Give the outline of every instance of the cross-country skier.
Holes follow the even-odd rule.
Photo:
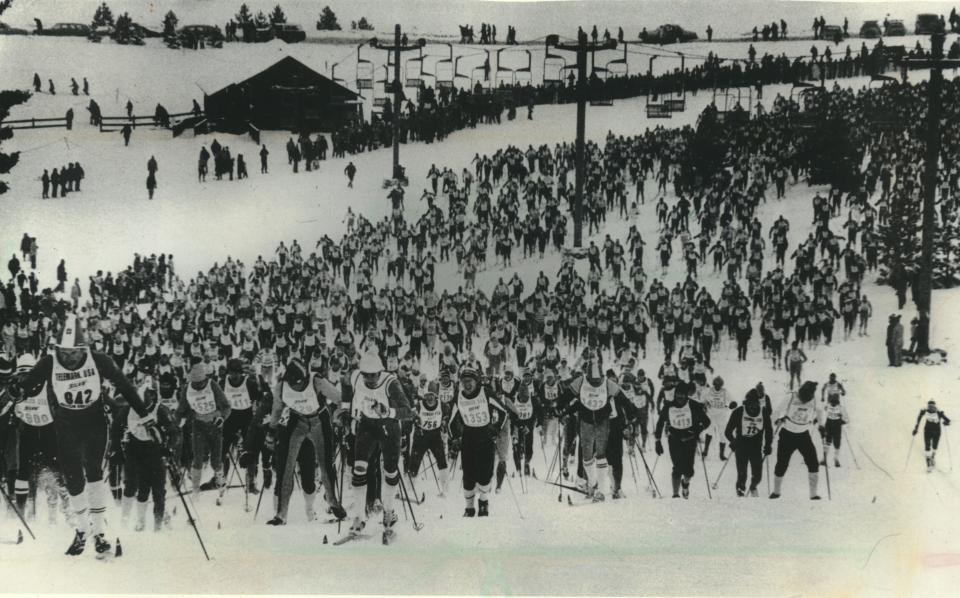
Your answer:
[[[774,471],[774,487],[770,499],[780,498],[783,479],[794,451],[799,451],[804,460],[808,470],[809,495],[811,500],[820,500],[818,493],[819,464],[814,439],[815,426],[824,424],[825,418],[819,402],[815,401],[816,382],[807,381],[802,384],[797,392],[791,392],[788,401],[775,420],[779,430],[776,465]]]
[[[317,374],[310,373],[300,359],[295,357],[288,362],[283,377],[277,386],[271,415],[270,434],[275,436],[284,410],[288,410],[288,419],[281,432],[285,436],[280,444],[286,447],[285,470],[278,473],[279,501],[276,515],[267,525],[283,525],[287,522],[289,503],[293,488],[296,464],[300,463],[307,521],[317,518],[314,505],[316,488],[315,472],[319,469],[326,496],[326,500],[337,519],[345,519],[346,513],[337,501],[334,482],[326,466],[328,446],[333,446],[324,438],[333,434],[328,409],[328,402],[336,402],[342,399],[330,383]],[[306,458],[300,458],[301,448],[306,441],[313,445]]]
[[[190,474],[194,495],[198,495],[201,490],[201,477],[204,464],[208,459],[213,471],[217,487],[221,487],[225,483],[221,460],[223,436],[222,431],[223,422],[230,412],[230,407],[222,390],[217,382],[209,378],[207,368],[202,361],[193,365],[190,371],[189,382],[180,390],[179,405],[176,416],[178,421],[186,418],[191,432],[190,443],[192,454]]]
[[[103,465],[108,439],[108,422],[103,406],[102,381],[107,379],[140,418],[140,424],[153,435],[156,422],[131,382],[122,374],[109,356],[92,350],[86,345],[85,334],[75,314],[66,315],[53,355],[45,356],[11,388],[15,397],[34,396],[46,384],[49,405],[53,415],[58,444],[58,458],[70,497],[70,504],[77,527],[74,538],[66,553],[72,556],[80,555],[86,546],[87,528],[93,534],[97,556],[108,556],[111,546],[105,537],[105,517],[107,502],[107,488],[103,478]]]
[[[762,479],[762,461],[771,453],[773,429],[769,411],[763,408],[760,396],[756,389],[750,389],[747,393],[742,405],[734,408],[729,417],[725,430],[725,435],[734,453],[737,470],[736,491],[738,496],[743,496],[747,493],[746,482],[748,464],[751,476],[749,492],[750,497],[758,497],[757,487]]]
[[[725,450],[726,446],[723,440],[731,408],[731,402],[729,394],[724,385],[723,377],[717,376],[712,380],[712,386],[702,393],[701,398],[704,406],[707,410],[711,423],[710,431],[705,436],[703,447],[704,458],[708,455],[711,442],[714,437],[718,438],[719,446],[719,457],[722,462],[726,460]]]
[[[410,478],[415,477],[419,474],[421,462],[426,452],[430,450],[436,465],[441,497],[445,495],[449,480],[446,454],[444,448],[443,428],[447,425],[452,408],[449,403],[445,404],[439,401],[437,393],[439,385],[436,381],[428,382],[426,391],[418,400],[416,406],[417,417],[411,441],[410,457],[405,463],[406,472]]]
[[[350,510],[356,514],[348,534],[353,537],[359,536],[366,525],[366,514],[364,509],[367,480],[367,468],[372,456],[379,450],[383,480],[387,487],[382,491],[384,539],[392,535],[397,516],[393,504],[397,486],[400,482],[399,459],[401,436],[401,421],[413,419],[414,414],[401,385],[395,375],[385,372],[382,361],[376,353],[367,352],[360,357],[359,369],[352,377],[353,398],[350,402],[341,404],[353,417],[355,428],[354,464],[352,472]]]
[[[849,424],[850,420],[847,412],[841,401],[840,394],[827,393],[827,400],[824,406],[825,420],[823,427],[823,457],[820,465],[827,465],[831,446],[835,449],[834,462],[834,467],[840,467],[839,455],[842,433],[842,427]]]
[[[695,391],[694,383],[679,381],[673,391],[672,400],[665,401],[660,411],[654,435],[656,455],[661,456],[663,452],[661,437],[666,428],[668,445],[673,466],[671,477],[674,498],[680,497],[681,487],[683,498],[688,498],[690,481],[694,474],[694,465],[700,434],[710,426],[710,420],[701,404],[689,399],[690,394]]]
[[[255,376],[247,376],[244,371],[244,364],[239,358],[228,359],[226,376],[221,380],[221,385],[230,407],[230,413],[224,422],[222,450],[222,464],[225,478],[228,476],[230,464],[229,452],[234,444],[240,445],[246,432],[250,427],[255,406],[261,401],[260,385]],[[246,467],[246,479],[247,491],[252,494],[257,492],[255,480],[256,476],[256,461]]]
[[[938,409],[935,400],[929,400],[926,409],[920,411],[914,428],[911,434],[916,435],[921,421],[924,422],[923,436],[924,438],[925,456],[928,473],[935,467],[935,459],[941,433],[941,423],[944,425],[950,425],[950,419],[945,415],[943,411]]]
[[[495,452],[495,439],[499,433],[501,424],[506,416],[506,411],[496,399],[493,388],[482,385],[480,370],[465,365],[459,372],[459,390],[451,419],[451,444],[459,449],[462,455],[463,487],[466,506],[464,517],[485,516],[489,514],[488,496],[493,475]]]

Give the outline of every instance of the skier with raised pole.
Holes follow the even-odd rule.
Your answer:
[[[412,419],[415,415],[399,381],[395,375],[384,371],[383,363],[376,353],[368,352],[361,355],[358,371],[351,376],[353,395],[350,402],[342,402],[341,418],[345,419],[348,412],[353,420],[355,438],[354,461],[351,478],[351,495],[348,510],[355,513],[353,522],[344,541],[361,537],[366,526],[366,514],[364,507],[366,501],[367,465],[374,454],[379,448],[383,481],[386,486],[381,494],[383,505],[383,541],[388,544],[395,533],[393,527],[397,520],[394,502],[397,486],[401,481],[399,467],[401,436],[401,422]]]
[[[918,415],[916,424],[911,434],[916,435],[921,421],[924,423],[923,434],[925,450],[925,458],[928,473],[932,471],[936,464],[935,459],[942,430],[941,425],[949,426],[951,422],[942,410],[938,409],[936,402],[933,400],[929,400],[926,409],[921,410]]]
[[[70,505],[77,527],[74,538],[66,552],[70,556],[80,555],[85,549],[88,530],[92,534],[98,559],[110,555],[111,545],[105,536],[108,489],[103,479],[103,464],[108,442],[109,424],[104,408],[103,381],[108,380],[139,418],[139,423],[148,434],[156,436],[156,417],[147,407],[134,386],[119,370],[112,358],[103,353],[93,351],[86,345],[85,334],[76,315],[68,313],[60,329],[55,350],[39,360],[36,366],[9,388],[13,397],[34,396],[46,383],[48,400],[53,416],[58,445],[58,459],[70,497]]]
[[[664,452],[661,440],[662,434],[666,430],[670,456],[673,466],[671,477],[673,493],[672,498],[679,498],[681,490],[684,499],[688,499],[690,482],[694,474],[694,466],[700,434],[710,426],[710,420],[701,404],[688,398],[695,390],[695,384],[691,382],[678,381],[673,391],[672,399],[665,401],[659,413],[654,435],[656,455],[660,456]]]

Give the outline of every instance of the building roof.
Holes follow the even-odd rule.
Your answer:
[[[357,93],[317,72],[293,56],[287,55],[245,79],[225,84],[209,95],[216,95],[234,85],[244,84],[254,87],[280,86],[284,87],[313,88],[330,96],[339,98],[345,101],[361,99]]]

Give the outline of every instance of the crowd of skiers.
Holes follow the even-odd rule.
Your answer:
[[[780,97],[772,111],[720,136],[725,168],[696,177],[692,131],[662,129],[588,144],[584,220],[591,231],[616,218],[635,223],[640,213],[656,213],[658,239],[645,240],[635,224],[623,239],[606,238],[575,251],[565,244],[571,214],[573,146],[507,148],[455,169],[430,168],[425,212],[413,219],[401,187],[390,189],[391,214],[380,221],[349,213],[342,239],[321,238],[307,255],[296,240],[248,266],[231,258],[188,281],[176,277],[169,257],[139,259],[115,281],[106,276],[78,312],[52,298],[20,306],[28,317],[26,350],[17,350],[25,376],[9,397],[55,422],[74,397],[47,403],[36,369],[61,368],[70,351],[90,351],[99,369],[134,382],[129,413],[108,390],[96,391],[110,406],[120,451],[109,455],[112,477],[130,507],[154,497],[155,528],[163,526],[163,477],[199,493],[206,468],[214,473],[207,485],[225,493],[230,467],[242,469],[246,493],[270,484],[277,502],[272,524],[286,524],[294,476],[299,474],[309,519],[321,484],[333,517],[353,516],[351,538],[362,533],[368,511],[382,510],[387,537],[396,519],[395,496],[408,503],[423,456],[436,469],[441,493],[461,462],[466,516],[485,515],[511,464],[524,477],[536,437],[560,484],[595,501],[623,495],[624,457],[640,456],[653,476],[644,451],[651,433],[657,454],[669,450],[673,496],[688,496],[696,458],[706,459],[715,440],[721,459],[731,446],[737,466],[736,491],[756,496],[765,454],[776,454],[770,497],[778,499],[791,455],[800,452],[809,475],[809,498],[819,499],[819,468],[840,445],[846,391],[833,376],[822,388],[803,377],[804,351],[833,341],[834,321],[842,317],[845,335],[868,332],[871,307],[861,288],[865,272],[878,268],[877,228],[889,218],[887,206],[918,192],[917,139],[909,129],[897,140],[870,135],[868,105],[887,101],[914,117],[921,95],[912,87],[826,92],[822,111],[847,115],[853,143],[871,144],[870,158],[858,162],[850,190],[812,194],[814,232],[791,249],[788,220],[780,215],[767,229],[757,217],[760,206],[780,200],[788,180],[814,176],[815,167],[794,128],[795,105]],[[739,360],[748,355],[755,325],[760,331],[759,353],[790,373],[788,396],[776,406],[761,386],[733,397],[711,363],[720,347],[736,347]],[[541,271],[530,289],[517,273],[487,289],[478,288],[477,273],[497,266],[512,267],[513,246],[523,243],[524,258],[562,251],[562,266],[551,277]],[[4,475],[18,496],[28,496],[35,481],[31,462]],[[943,219],[953,218],[958,180],[953,169],[943,173]],[[66,476],[73,516],[81,517],[83,490],[75,471]],[[683,256],[682,281],[665,285],[675,249]],[[14,409],[6,412],[6,434],[30,425]],[[655,376],[644,371],[648,352],[663,356]],[[959,148],[957,132],[944,132],[946,152]],[[464,285],[438,274],[456,268]],[[846,207],[845,236],[833,231]],[[140,424],[156,408],[155,425]],[[939,411],[929,425],[949,422]],[[714,275],[702,268],[712,256]]]

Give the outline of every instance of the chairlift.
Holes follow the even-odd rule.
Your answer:
[[[331,66],[331,80],[336,83],[345,85],[346,81],[343,79],[336,76],[336,69],[339,63],[333,63]]]
[[[685,56],[680,52],[681,63],[680,72],[679,91],[672,92],[678,97],[668,98],[663,100],[664,106],[671,112],[684,112],[686,107],[685,96],[684,78],[685,68]]]
[[[356,83],[357,90],[369,89],[373,89],[373,80],[374,70],[373,63],[369,60],[362,58],[360,51],[365,44],[361,44],[357,46]]]
[[[389,67],[385,65],[383,66],[384,74],[384,78],[376,81],[376,85],[373,89],[373,107],[382,111],[388,102],[388,94],[392,91],[389,78]],[[384,95],[380,96],[377,95],[377,89],[380,89]]]
[[[606,91],[606,83],[609,73],[605,67],[598,67],[594,66],[592,70],[591,81],[591,86],[595,80],[599,88],[590,88],[590,94],[591,96],[589,102],[590,106],[604,107],[613,105],[613,101],[609,97]]]
[[[869,118],[873,127],[881,131],[902,131],[905,127],[903,121],[894,108],[880,107],[871,107],[868,111]],[[898,82],[896,78],[884,75],[873,75],[868,85],[869,89],[875,82],[880,87],[891,85],[896,85]]]
[[[515,69],[515,83],[518,85],[532,85],[532,53],[528,50],[524,50],[527,56],[527,63],[526,67],[522,67]]]
[[[645,108],[647,118],[672,118],[672,113],[662,102],[651,102],[652,90],[649,90],[646,96]],[[649,59],[649,64],[648,73],[651,79],[651,82],[656,82],[652,75],[652,65],[657,56],[651,56]]]
[[[471,81],[471,90],[475,88],[478,82],[483,92],[488,92],[490,88],[487,69],[489,68],[490,60],[490,50],[484,50],[486,57],[484,63],[478,66],[473,67],[470,77]]]
[[[730,88],[724,88],[719,91],[715,87],[713,91],[713,103],[717,110],[717,119],[718,123],[723,124],[728,122],[736,124],[746,124],[750,116],[750,111],[753,104],[752,97],[753,87],[747,87],[748,93],[747,108],[743,110],[742,95],[742,88],[736,87],[736,97]],[[723,108],[721,111],[717,101],[718,96],[723,98]]]
[[[625,77],[629,75],[629,70],[627,58],[628,54],[628,42],[623,42],[623,57],[607,61],[605,68],[608,73],[614,76],[620,76]]]
[[[543,68],[543,83],[544,87],[559,86],[563,86],[563,72],[566,67],[566,60],[561,56],[550,52],[550,46],[546,45]]]
[[[501,61],[501,54],[505,48],[501,48],[496,51],[496,62],[495,87],[500,88],[501,86],[512,87],[515,81],[515,73],[514,69],[502,66]]]
[[[405,87],[417,89],[420,87],[423,62],[424,58],[422,48],[419,49],[419,55],[415,57],[405,60],[404,67]]]
[[[434,72],[435,84],[438,89],[443,88],[450,88],[454,87],[454,83],[456,71],[453,59],[453,51],[452,44],[446,43],[449,53],[447,58],[442,58],[436,62]]]
[[[823,113],[822,108],[814,105],[816,95],[822,95],[826,93],[823,87],[811,84],[808,82],[795,82],[791,89],[790,96],[791,101],[796,101],[798,108],[798,112],[795,120],[795,124],[798,128],[810,130],[818,127],[823,121]],[[796,92],[796,100],[793,99]]]
[[[454,60],[453,85],[455,86],[457,81],[461,79],[471,80],[471,76],[467,74],[461,73],[459,69],[459,61],[466,56],[457,56]]]

